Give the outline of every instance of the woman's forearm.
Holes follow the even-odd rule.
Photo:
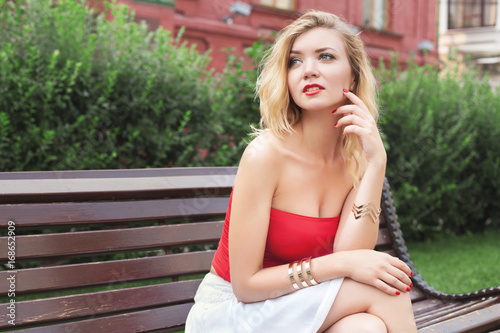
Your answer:
[[[341,234],[335,239],[334,248],[334,252],[359,249],[373,249],[376,243],[378,232],[378,219],[374,219],[369,215],[356,219],[352,211],[353,204],[359,206],[374,202],[373,212],[378,214],[380,205],[384,179],[385,175],[386,164],[383,159],[381,162],[371,164],[367,168],[355,194],[347,199],[343,211],[343,215],[348,214],[342,224]]]
[[[276,266],[262,269],[257,272],[250,278],[243,281],[237,280],[232,280],[233,290],[238,300],[245,303],[257,302],[282,296],[290,293],[296,291],[290,279],[289,270],[289,264]],[[345,260],[347,253],[334,254],[326,255],[319,258],[312,259],[310,263],[311,275],[318,282],[322,282],[349,275],[349,268],[350,264],[349,260]],[[302,270],[302,279],[306,285],[311,286],[312,284],[308,277],[305,268],[305,262],[301,264]],[[295,282],[300,289],[304,288],[298,276],[297,266],[293,266],[292,271]]]

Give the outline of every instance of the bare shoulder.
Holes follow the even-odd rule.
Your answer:
[[[280,147],[282,144],[280,139],[276,137],[273,133],[269,132],[264,132],[258,136],[253,139],[248,145],[243,154],[242,158],[242,162],[259,163],[275,163],[279,159],[279,155]]]
[[[265,132],[255,138],[249,143],[242,156],[239,166],[238,176],[243,177],[249,177],[253,178],[253,181],[260,183],[264,182],[270,185],[276,185],[278,180],[279,171],[283,164],[283,155],[281,147],[282,145],[281,140],[273,134],[269,132]]]

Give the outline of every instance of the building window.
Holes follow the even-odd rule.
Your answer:
[[[293,11],[295,8],[295,0],[261,0],[261,4],[267,6],[276,8],[281,9]]]
[[[389,20],[389,11],[390,5],[389,0],[363,0],[363,25],[377,30],[388,30]]]
[[[497,4],[497,0],[448,0],[448,29],[465,28],[482,27],[495,26],[496,22]]]
[[[140,24],[144,21],[147,25],[149,33],[150,32],[156,31],[160,25],[160,23],[158,19],[146,17],[142,17],[135,15],[134,17],[134,21],[135,23]]]

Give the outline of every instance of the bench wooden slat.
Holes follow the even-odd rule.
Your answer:
[[[391,247],[389,246],[392,244],[392,240],[390,236],[390,234],[387,228],[380,228],[378,234],[376,244],[376,248],[378,249]]]
[[[26,197],[31,194],[42,195],[50,197],[57,195],[67,195],[76,196],[80,194],[88,194],[99,196],[99,193],[114,193],[129,192],[140,193],[146,191],[163,191],[167,196],[169,192],[176,192],[182,189],[201,189],[206,190],[230,187],[233,179],[229,178],[224,180],[224,183],[217,183],[212,176],[206,175],[199,176],[152,177],[122,178],[84,178],[64,179],[64,183],[54,179],[7,180],[2,180],[1,183],[5,192],[9,192],[13,196],[21,196]]]
[[[424,316],[421,316],[416,320],[419,327],[423,327],[431,325],[445,320],[452,319],[459,316],[472,312],[477,311],[490,306],[498,302],[499,300],[495,298],[484,300],[477,300],[469,302],[463,303],[455,303],[448,306],[444,306],[432,311],[428,314]]]
[[[444,303],[442,300],[436,299],[424,299],[422,300],[413,302],[412,305],[413,311],[415,316],[425,315],[426,312],[434,309],[440,306]]]
[[[455,317],[451,320],[445,320],[419,329],[419,333],[440,333],[444,332],[449,333],[458,333],[487,332],[500,327],[500,303],[483,308],[471,311],[458,317]]]
[[[455,302],[445,302],[441,305],[436,307],[433,309],[426,312],[425,315],[420,316],[419,319],[421,322],[425,322],[434,319],[436,316],[436,314],[445,313],[451,309],[452,311],[456,310],[460,307],[465,307],[473,305],[482,302],[479,300],[475,300],[470,302],[465,303]]]
[[[387,221],[386,220],[385,215],[381,213],[379,216],[379,227],[384,227],[385,229]]]
[[[23,332],[34,333],[57,333],[80,332],[98,332],[115,333],[151,331],[171,327],[183,327],[192,304],[188,303],[153,309],[124,314],[109,316],[53,325],[46,327],[40,327],[23,330]],[[168,332],[171,330],[162,330],[162,332]]]
[[[47,234],[20,236],[16,236],[16,256],[17,260],[41,258],[82,254],[89,254],[118,251],[144,249],[182,244],[192,244],[202,242],[218,242],[222,232],[224,221],[204,222],[157,226],[124,229],[92,231],[70,232],[55,234]],[[8,237],[0,237],[0,248],[7,248]],[[7,260],[7,251],[2,251],[0,255],[0,260]]]
[[[190,167],[188,168],[178,167],[176,168],[159,168],[137,169],[122,169],[100,170],[73,170],[51,171],[29,171],[7,172],[0,172],[0,181],[5,180],[22,180],[45,179],[79,179],[88,178],[92,179],[97,178],[132,178],[155,177],[188,176],[213,176],[217,177],[232,176],[236,175],[237,171],[237,167]]]
[[[215,251],[211,251],[193,252],[142,258],[129,259],[59,266],[24,269],[17,272],[16,277],[16,294],[20,294],[91,286],[122,282],[175,276],[183,274],[192,274],[208,272]],[[3,270],[0,274],[0,295],[7,295],[9,284],[7,278],[12,272]]]
[[[451,302],[447,302],[430,309],[429,311],[415,316],[417,326],[422,327],[427,325],[427,323],[435,319],[435,318],[439,318],[440,314],[445,314],[457,310],[457,307],[463,306],[463,303]]]
[[[392,256],[396,256],[397,258],[397,256],[394,250],[392,249],[388,249],[390,250],[381,250],[379,251],[387,254],[388,254]],[[376,250],[378,250],[377,247]]]
[[[188,217],[211,217],[224,216],[227,209],[228,197],[204,197],[200,198],[192,198],[161,200],[133,201],[67,203],[16,205],[0,205],[0,227],[7,227],[8,221],[14,221],[17,227],[30,226],[28,227],[71,225],[93,223],[111,223],[116,222],[179,218]]]
[[[410,293],[410,297],[412,301],[413,302],[417,302],[425,299],[426,297],[424,293],[417,287],[414,286],[411,290]]]
[[[16,327],[24,326],[34,323],[42,324],[70,319],[74,319],[133,310],[147,309],[166,304],[192,302],[194,295],[202,279],[190,280],[153,285],[75,295],[57,297],[32,301],[24,301],[16,302]],[[13,327],[8,323],[7,310],[6,304],[1,304],[0,309],[0,329]]]
[[[114,178],[95,178],[37,179],[8,179],[0,180],[0,185],[2,189],[2,203],[31,202],[44,202],[67,201],[69,196],[73,201],[92,200],[123,199],[133,198],[140,199],[144,198],[193,195],[224,195],[230,192],[234,179],[234,175],[198,175],[192,176],[148,177],[142,177],[130,178],[126,177]]]

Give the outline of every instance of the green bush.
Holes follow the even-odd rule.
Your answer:
[[[388,70],[380,69],[382,83],[380,97],[382,113],[381,126],[388,148],[388,161],[387,176],[391,183],[403,231],[408,239],[419,239],[441,235],[482,231],[490,224],[499,225],[499,214],[500,148],[500,113],[500,97],[491,92],[486,79],[480,81],[472,69],[461,73],[453,69],[444,75],[431,66],[419,67],[410,62],[408,70],[402,72],[394,65]]]
[[[263,41],[258,41],[244,51],[249,59],[232,54],[229,48],[227,58],[227,63],[223,71],[214,75],[213,99],[212,107],[217,124],[224,135],[220,136],[221,142],[218,144],[219,148],[216,153],[216,164],[221,165],[237,165],[245,147],[251,138],[250,134],[252,131],[251,126],[257,127],[260,120],[259,101],[255,94],[255,85],[258,75],[257,65],[268,48],[269,44]]]
[[[0,171],[29,170],[126,168],[188,166],[210,163],[210,159],[200,160],[201,149],[211,151],[218,135],[217,128],[211,125],[210,73],[207,69],[208,56],[199,54],[194,48],[173,39],[169,32],[161,29],[148,34],[146,25],[135,24],[126,7],[110,4],[109,9],[114,17],[113,21],[106,20],[105,15],[93,12],[80,1],[60,0],[54,6],[52,0],[30,0],[11,2],[0,0],[0,20],[5,29],[0,36],[0,126],[2,133],[0,141]]]

